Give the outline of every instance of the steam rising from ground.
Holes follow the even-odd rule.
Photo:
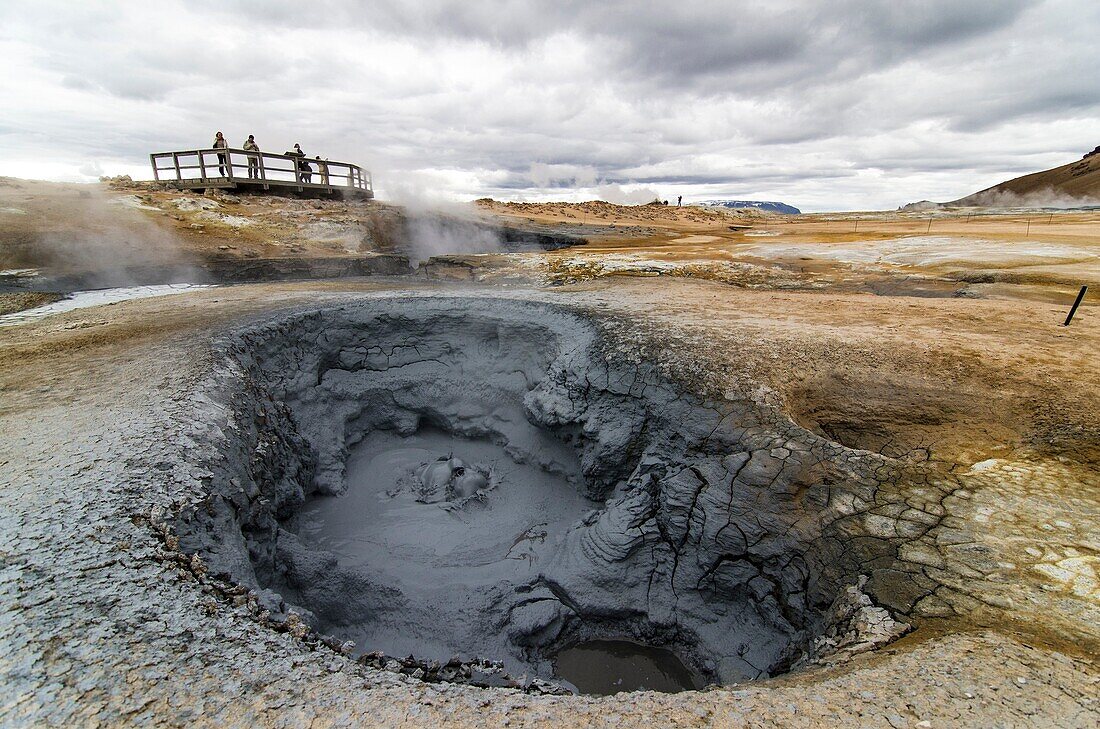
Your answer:
[[[491,253],[505,250],[505,240],[499,229],[481,216],[467,203],[458,202],[434,192],[435,188],[422,184],[420,180],[406,175],[388,181],[386,188],[388,202],[404,207],[406,215],[402,245],[414,265],[433,256],[447,254]]]
[[[651,202],[659,198],[658,192],[651,188],[644,188],[628,190],[618,184],[606,184],[595,188],[599,199],[610,203],[622,205],[637,205]]]
[[[199,273],[174,232],[146,216],[142,210],[144,203],[137,195],[114,196],[93,185],[60,185],[29,181],[1,180],[0,188],[0,269],[45,269],[55,272],[85,274],[84,280],[93,286],[122,286],[147,283],[135,269],[148,265],[179,266],[178,281],[193,280]]]
[[[1037,207],[1069,209],[1100,205],[1100,200],[1086,196],[1078,197],[1048,189],[1021,194],[1005,190],[993,190],[980,192],[959,200],[957,204],[982,207],[1003,208]]]
[[[504,250],[504,238],[498,228],[490,227],[468,211],[460,215],[437,210],[409,210],[406,225],[408,252],[413,264],[437,255],[499,252]]]

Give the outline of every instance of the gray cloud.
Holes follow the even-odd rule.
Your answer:
[[[203,146],[216,127],[235,140],[253,132],[264,148],[281,150],[300,140],[308,151],[372,165],[379,184],[414,181],[455,197],[564,195],[643,186],[696,198],[734,189],[739,197],[768,197],[810,208],[891,206],[919,196],[950,199],[1014,173],[1064,162],[1097,144],[1094,121],[1100,105],[1093,69],[1100,67],[1100,6],[1086,0],[989,0],[980,4],[945,0],[744,2],[684,2],[668,5],[605,2],[313,2],[223,0],[219,2],[83,4],[9,1],[0,8],[0,50],[13,68],[0,82],[0,172],[14,173],[19,160],[38,159],[44,176],[80,178],[81,170],[142,171],[148,151]]]

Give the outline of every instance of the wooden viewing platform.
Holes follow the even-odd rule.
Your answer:
[[[149,154],[155,180],[180,189],[204,189],[211,188],[249,190],[315,191],[324,194],[342,194],[374,198],[371,173],[353,164],[335,161],[319,161],[313,158],[265,152],[251,152],[235,148],[215,149],[211,148]],[[303,163],[310,165],[308,170],[302,168]]]

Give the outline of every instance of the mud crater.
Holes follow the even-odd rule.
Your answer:
[[[903,614],[922,589],[894,577],[899,540],[865,533],[857,504],[872,503],[907,476],[883,456],[845,448],[800,428],[775,409],[750,399],[704,397],[664,376],[651,364],[614,356],[593,322],[562,308],[507,300],[427,298],[377,299],[283,316],[239,331],[220,343],[226,357],[212,399],[225,404],[229,417],[205,502],[180,513],[174,525],[184,551],[200,554],[211,572],[253,589],[276,620],[296,612],[317,631],[356,643],[356,651],[409,657],[436,666],[482,658],[499,661],[510,675],[569,680],[562,666],[591,664],[596,653],[621,670],[623,662],[662,674],[655,683],[609,682],[620,688],[719,685],[781,673],[819,652],[823,636],[835,631],[836,600],[859,585],[858,598]]]

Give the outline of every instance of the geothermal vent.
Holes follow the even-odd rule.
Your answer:
[[[892,564],[898,542],[864,535],[856,511],[881,497],[900,476],[886,459],[820,439],[773,410],[750,400],[706,399],[665,378],[651,364],[620,361],[607,353],[594,323],[561,308],[506,300],[414,298],[367,301],[282,316],[228,337],[220,388],[232,414],[206,502],[179,515],[174,525],[184,551],[200,553],[211,572],[253,589],[276,620],[295,612],[316,631],[355,643],[355,652],[410,658],[445,678],[470,676],[461,667],[479,658],[500,663],[508,675],[534,677],[597,693],[639,687],[673,690],[756,678],[783,672],[814,651],[834,601],[874,567]],[[905,588],[873,577],[867,589],[885,606],[905,610]]]

